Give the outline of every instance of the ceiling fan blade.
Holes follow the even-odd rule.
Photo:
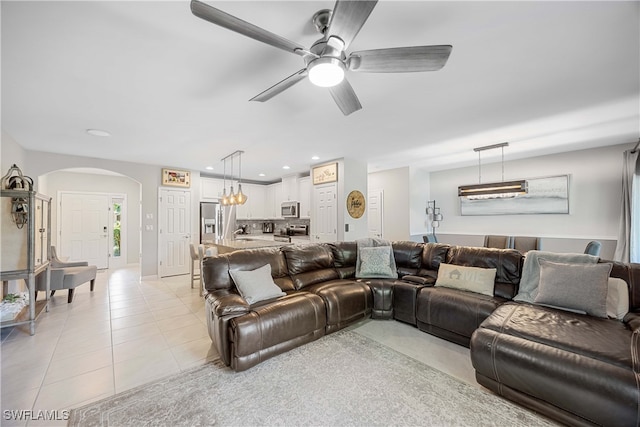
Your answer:
[[[449,45],[438,45],[436,46],[420,46],[380,49],[360,51],[351,53],[348,62],[348,68],[353,71],[360,72],[410,72],[433,71],[441,69],[446,63],[453,47]]]
[[[194,15],[202,19],[259,41],[284,50],[302,55],[304,54],[304,47],[300,45],[252,24],[224,12],[197,0],[191,0],[191,10]]]
[[[329,90],[334,100],[345,116],[361,109],[362,107],[352,87],[346,78],[339,84],[329,88]]]
[[[368,18],[370,14],[376,5],[377,0],[371,1],[356,1],[338,0],[335,5],[326,35],[327,40],[331,36],[335,36],[341,39],[344,43],[344,49],[346,49],[356,36]]]
[[[305,78],[308,74],[306,68],[295,73],[276,84],[254,97],[249,100],[254,101],[264,102],[270,99],[275,96],[294,85]]]

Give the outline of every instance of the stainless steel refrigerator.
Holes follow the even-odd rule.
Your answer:
[[[223,211],[219,203],[209,202],[200,202],[200,243],[213,243],[222,236],[223,230]]]

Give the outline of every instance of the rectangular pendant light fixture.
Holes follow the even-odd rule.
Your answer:
[[[504,181],[504,147],[508,146],[508,142],[496,144],[482,147],[474,148],[474,151],[478,152],[479,176],[479,184],[458,186],[458,196],[472,199],[499,198],[515,197],[521,194],[526,194],[528,191],[527,180]],[[502,152],[502,174],[503,182],[481,184],[481,164],[480,153],[483,151],[496,148],[501,148]]]
[[[495,183],[491,183],[471,185],[458,186],[458,196],[462,197],[487,196],[493,195],[505,197],[514,196],[518,194],[526,194],[528,189],[526,180],[519,180],[513,181]]]

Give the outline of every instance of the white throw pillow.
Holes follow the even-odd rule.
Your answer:
[[[229,272],[239,292],[248,304],[252,304],[261,301],[286,295],[275,283],[271,275],[271,268],[270,263],[251,271],[231,270]]]
[[[494,296],[494,284],[497,269],[492,269],[473,267],[455,265],[451,264],[441,263],[438,271],[438,275],[435,286],[440,286],[470,291],[490,296]]]
[[[608,287],[606,305],[607,317],[623,320],[624,316],[628,313],[629,307],[629,302],[628,285],[623,279],[610,277],[608,280]]]

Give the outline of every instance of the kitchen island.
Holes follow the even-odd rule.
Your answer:
[[[258,239],[244,238],[239,238],[237,239],[218,239],[205,244],[205,246],[216,247],[219,254],[229,253],[234,251],[267,247],[279,247],[291,244],[289,243],[272,241]]]

